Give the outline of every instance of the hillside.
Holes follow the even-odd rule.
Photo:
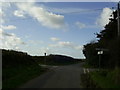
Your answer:
[[[17,51],[11,50],[6,50],[2,49],[2,74],[3,88],[14,88],[19,86],[29,80],[33,78],[38,76],[47,70],[47,69],[40,66],[39,64],[56,65],[67,65],[71,64],[78,63],[79,59],[74,59],[74,58],[62,55],[51,55],[53,54],[46,56],[31,56],[24,52]]]
[[[55,55],[51,54],[47,56],[33,56],[33,59],[37,62],[41,64],[54,65],[65,65],[63,64],[67,65],[65,64],[71,64],[78,63],[78,61],[83,61],[80,59],[75,59],[71,57],[62,55]]]
[[[26,53],[22,52],[15,51],[11,50],[4,50],[3,48],[2,53],[2,63],[3,69],[5,69],[11,67],[15,67],[13,68],[20,66],[18,67],[25,66],[27,65],[27,66],[35,64],[34,60],[31,58],[31,56]]]
[[[2,50],[2,87],[5,88],[15,88],[26,82],[31,79],[35,77],[40,75],[41,74],[45,71],[47,70],[43,68],[38,65],[31,57],[31,56],[26,53],[16,51],[10,50]]]

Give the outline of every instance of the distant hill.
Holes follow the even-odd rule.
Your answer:
[[[71,57],[63,55],[49,54],[51,55],[45,56],[35,56],[33,57],[35,61],[36,61],[43,64],[70,64],[75,63],[79,61],[82,61],[82,59],[75,59]]]
[[[24,52],[16,51],[12,50],[8,50],[2,49],[2,64],[3,68],[16,67],[21,66],[19,67],[23,66],[37,64],[39,63],[44,64],[57,64],[55,63],[59,64],[72,63],[79,61],[81,61],[81,59],[75,59],[71,57],[63,55],[59,55],[51,54],[47,56],[31,56]]]
[[[51,54],[47,57],[51,57],[54,61],[59,62],[72,62],[77,60],[73,58],[68,56],[60,55],[55,55]]]

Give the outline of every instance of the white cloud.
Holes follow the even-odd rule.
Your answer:
[[[74,44],[74,43],[68,41],[64,42],[66,41],[60,41],[55,44],[51,44],[48,46],[53,47],[59,48],[57,47],[67,48],[71,48],[77,50],[82,50],[83,46]]]
[[[82,45],[79,45],[74,47],[76,50],[82,50],[83,48],[83,46]]]
[[[83,49],[82,48],[81,44],[80,46],[68,41],[66,42],[58,42],[59,45],[63,47],[73,48],[74,49],[79,50]]]
[[[16,26],[12,25],[5,26],[1,25],[1,28],[4,30],[11,30],[16,29]]]
[[[25,18],[24,14],[25,14],[23,11],[19,10],[15,10],[14,13],[14,15],[18,17]]]
[[[0,23],[4,23],[5,22],[3,18],[5,15],[2,9],[0,7],[0,20],[1,18]]]
[[[84,56],[82,52],[83,46],[82,45],[78,45],[72,42],[66,41],[60,41],[55,44],[50,44],[49,47],[50,50],[48,51],[53,54],[59,54],[64,55],[71,56],[75,58],[84,58]]]
[[[3,2],[7,2],[5,1],[10,2],[36,2],[34,1],[39,2],[119,2],[119,0],[18,0],[20,1],[16,0],[0,0]]]
[[[0,40],[1,44],[0,42],[0,48],[3,49],[14,49],[15,50],[19,48],[19,45],[24,45],[25,43],[18,37],[14,34],[12,33],[8,33],[4,32],[0,27]]]
[[[59,43],[58,41],[58,45],[65,47],[73,47],[73,44],[70,42],[69,41],[65,42],[60,41]]]
[[[86,26],[86,25],[80,22],[76,22],[75,25],[81,29],[85,28]]]
[[[40,0],[18,0],[20,1],[16,0],[0,0],[2,2],[35,2]]]
[[[97,19],[96,24],[103,27],[104,26],[109,23],[109,19],[111,14],[112,14],[112,10],[109,8],[104,8],[99,18]]]
[[[9,2],[0,2],[0,21],[1,25],[3,23],[5,23],[5,15],[6,17],[5,11],[11,6]]]
[[[17,3],[17,7],[21,10],[27,13],[34,18],[44,26],[51,28],[58,29],[62,29],[60,28],[64,29],[66,26],[65,22],[64,21],[64,16],[62,15],[58,15],[51,12],[49,12],[42,7],[35,6],[35,4],[33,3]]]
[[[9,2],[0,2],[0,7],[2,7],[2,9],[6,9],[10,7],[11,6]]]
[[[27,42],[30,46],[31,45],[35,47],[36,45],[36,47],[44,43],[44,41],[36,40],[30,40]]]
[[[5,23],[6,15],[6,10],[11,6],[9,2],[0,2],[0,21],[1,19],[0,24],[1,22],[0,29],[0,48],[3,49],[13,49],[14,50],[19,49],[20,44],[21,45],[22,45],[26,44],[21,40],[22,39],[18,37],[13,33],[6,33],[5,30],[9,30],[16,29],[16,26],[12,25],[3,26],[2,24]]]
[[[0,27],[0,42],[2,39],[2,35],[3,31]]]
[[[59,41],[60,39],[55,37],[51,37],[50,40],[53,41]]]

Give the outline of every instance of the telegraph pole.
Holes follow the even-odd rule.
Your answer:
[[[45,57],[44,55],[44,61],[46,65],[46,53],[44,53]]]
[[[118,21],[118,37],[120,37],[120,2],[119,0],[118,5],[117,11]]]

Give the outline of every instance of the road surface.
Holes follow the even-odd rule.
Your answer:
[[[25,84],[20,87],[21,88],[82,88],[80,84],[81,83],[80,80],[81,82],[80,78],[80,74],[84,72],[83,71],[82,64],[78,63],[80,64],[76,64],[64,66],[53,67],[47,72],[32,80],[31,80]]]

